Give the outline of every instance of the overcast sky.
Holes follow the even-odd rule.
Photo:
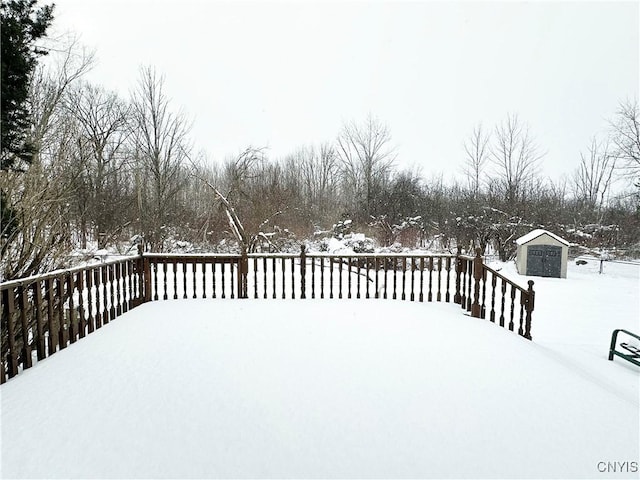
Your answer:
[[[401,166],[420,166],[424,175],[442,172],[446,176],[459,174],[464,160],[463,144],[479,121],[490,128],[509,113],[518,114],[547,153],[542,167],[545,174],[554,178],[572,172],[593,135],[604,132],[620,101],[639,98],[639,2],[491,2],[223,2],[200,0],[56,0],[55,25],[57,31],[73,30],[96,54],[98,63],[87,78],[126,96],[135,85],[141,65],[151,65],[165,75],[165,86],[176,110],[182,108],[193,120],[192,138],[195,145],[217,160],[250,146],[268,146],[271,157],[283,156],[301,145],[334,139],[344,121],[362,121],[369,112],[389,126]]]

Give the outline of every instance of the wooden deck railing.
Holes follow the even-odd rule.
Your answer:
[[[457,259],[459,272],[456,278],[461,282],[460,302],[456,301],[474,317],[485,318],[488,310],[490,321],[508,329],[514,332],[516,320],[518,326],[517,333],[531,341],[531,319],[535,301],[534,282],[529,279],[527,290],[483,263],[480,249],[478,249],[475,257],[463,255],[458,255]]]
[[[347,254],[307,253],[303,247],[300,254],[186,255],[142,253],[138,256],[21,279],[0,284],[1,306],[1,339],[0,384],[32,365],[33,359],[42,360],[100,328],[127,311],[149,301],[192,298],[267,299],[345,299],[376,298],[426,302],[455,302],[475,317],[486,318],[488,312],[490,321],[514,331],[517,322],[517,334],[531,340],[531,315],[534,305],[533,281],[524,289],[484,264],[478,251],[475,256],[457,255],[393,254]]]

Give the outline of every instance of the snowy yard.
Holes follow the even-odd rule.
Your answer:
[[[388,300],[173,300],[144,304],[1,386],[2,478],[292,478],[403,478],[639,478],[637,472],[601,473],[601,462],[637,462],[640,457],[640,369],[620,359],[607,361],[609,338],[614,327],[640,332],[639,266],[606,264],[604,275],[598,275],[596,262],[583,266],[569,265],[568,280],[534,278],[537,295],[531,342],[483,320],[466,316],[455,304],[426,304]],[[510,265],[502,265],[501,272],[525,284]]]

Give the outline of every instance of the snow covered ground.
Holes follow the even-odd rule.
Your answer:
[[[425,304],[388,300],[173,300],[144,304],[1,386],[2,478],[312,478],[637,478],[640,453],[640,369],[620,359],[607,361],[609,338],[614,327],[640,332],[639,266],[606,263],[604,275],[597,274],[597,263],[569,266],[568,279],[535,279],[537,295],[531,342],[486,321],[465,316],[454,304]],[[526,284],[508,263],[500,271]]]

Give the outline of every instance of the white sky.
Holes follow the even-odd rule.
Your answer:
[[[442,172],[446,175],[459,175],[465,154],[462,145],[478,121],[489,127],[514,112],[527,122],[541,147],[547,151],[542,172],[554,178],[574,170],[592,135],[603,132],[621,100],[639,97],[639,2],[488,3],[464,2],[232,2],[185,0],[56,0],[55,29],[76,31],[85,45],[95,49],[98,63],[87,79],[127,95],[137,81],[140,65],[151,65],[166,76],[166,90],[176,110],[182,108],[193,120],[192,138],[196,148],[205,150],[214,160],[238,152],[247,146],[268,146],[271,157],[284,155],[304,144],[333,140],[346,120],[363,120],[369,111],[389,126],[401,166],[420,166],[425,175]]]

